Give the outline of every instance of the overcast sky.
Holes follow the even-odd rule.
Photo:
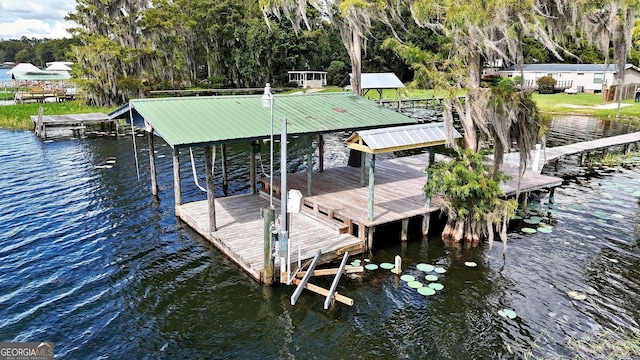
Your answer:
[[[74,11],[76,3],[75,0],[0,0],[0,39],[6,40],[11,39],[19,39],[23,36],[30,38],[69,38],[72,36],[65,30],[73,25],[73,23],[65,22],[64,17],[70,12]]]

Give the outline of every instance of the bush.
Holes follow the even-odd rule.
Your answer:
[[[289,81],[282,86],[285,88],[297,88],[301,86],[296,82],[294,81]]]
[[[536,81],[538,86],[538,92],[541,94],[551,94],[555,92],[555,86],[557,82],[553,77],[549,76],[543,76]]]

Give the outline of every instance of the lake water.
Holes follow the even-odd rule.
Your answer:
[[[531,354],[545,358],[571,357],[602,358],[610,353],[592,354],[570,342],[595,336],[592,345],[614,341],[609,332],[624,333],[638,331],[640,315],[640,206],[640,168],[614,169],[590,175],[568,176],[556,191],[552,233],[521,234],[519,222],[513,226],[505,259],[501,243],[468,249],[446,247],[437,236],[424,240],[414,237],[404,245],[390,235],[372,255],[373,263],[392,262],[395,255],[403,256],[403,274],[425,277],[416,267],[419,262],[441,266],[447,271],[438,278],[444,289],[426,298],[386,271],[376,270],[356,279],[342,279],[339,292],[356,300],[353,307],[338,305],[328,312],[322,309],[323,298],[305,291],[295,307],[288,303],[293,289],[285,286],[265,287],[254,282],[206,241],[176,220],[174,213],[171,150],[169,146],[158,146],[159,199],[150,196],[146,137],[136,137],[141,181],[137,176],[131,137],[41,141],[30,132],[0,131],[0,341],[54,341],[57,359],[134,359],[255,358],[474,359],[521,358]],[[553,120],[551,141],[559,141],[570,128],[574,138],[614,134],[631,128],[587,118]],[[247,147],[229,147],[230,178],[229,194],[248,192]],[[188,154],[182,156],[184,201],[205,199],[190,177]],[[334,165],[346,162],[340,135],[327,137],[327,162]],[[303,144],[293,140],[291,170],[304,169]],[[497,314],[501,309],[513,309],[518,316],[511,320]],[[572,290],[587,295],[585,300],[574,300],[566,294]],[[546,198],[543,194],[537,206],[546,209]],[[202,155],[196,150],[195,159],[202,169]],[[575,165],[567,160],[560,169],[570,169]],[[465,267],[466,260],[478,263],[476,268]],[[315,281],[318,285],[329,286],[330,280]],[[95,168],[114,161],[111,168]]]

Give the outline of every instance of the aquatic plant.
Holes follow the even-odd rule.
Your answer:
[[[436,163],[428,169],[430,178],[423,188],[431,194],[441,193],[445,201],[442,206],[447,215],[448,219],[442,234],[443,239],[455,242],[465,241],[478,244],[481,239],[488,239],[491,245],[494,238],[494,231],[498,232],[502,240],[506,243],[506,233],[508,220],[513,216],[517,207],[517,201],[503,199],[503,193],[500,187],[500,183],[506,181],[508,177],[500,172],[495,172],[487,162],[483,152],[477,153],[470,149],[458,149],[454,159],[450,161]]]

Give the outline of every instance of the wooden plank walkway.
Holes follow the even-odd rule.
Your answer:
[[[640,132],[635,132],[626,134],[587,141],[561,146],[543,149],[540,154],[540,163],[537,172],[540,173],[544,164],[550,162],[560,159],[564,156],[605,149],[609,147],[632,144],[640,141]],[[517,167],[519,163],[519,153],[510,153],[505,155],[505,166],[513,166]],[[535,155],[535,149],[531,154],[532,160]],[[532,170],[530,165],[528,171]]]
[[[216,217],[217,231],[209,232],[209,221],[206,200],[188,203],[178,206],[176,210],[177,216],[210,242],[258,282],[262,282],[262,272],[264,268],[263,239],[263,220],[260,216],[260,209],[269,206],[269,202],[257,194],[232,196],[216,199]],[[291,259],[292,263],[297,263],[298,255],[298,246],[300,244],[301,260],[312,259],[320,248],[323,254],[322,261],[330,261],[339,258],[347,251],[353,255],[363,252],[365,246],[361,240],[349,234],[340,234],[336,228],[323,223],[302,214],[292,214],[290,226]],[[277,215],[280,209],[276,208]]]
[[[83,114],[49,115],[43,115],[41,119],[37,116],[32,115],[30,117],[34,125],[36,135],[46,137],[46,127],[61,127],[75,130],[84,129],[86,125],[92,124],[113,123],[117,126],[117,122],[109,117],[107,114],[101,113],[85,113]]]

